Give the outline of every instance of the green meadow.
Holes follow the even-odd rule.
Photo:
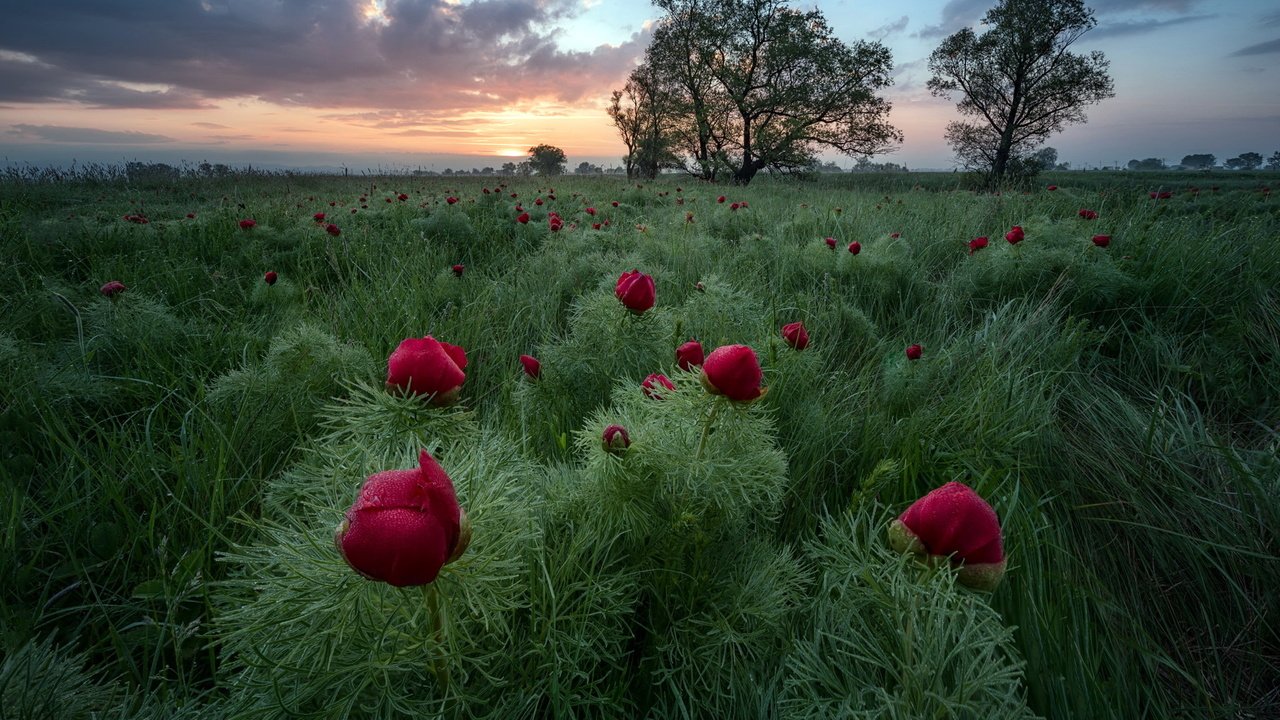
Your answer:
[[[1050,172],[1028,192],[973,193],[958,174],[843,175],[718,187],[672,176],[641,184],[605,177],[460,178],[253,176],[143,183],[92,178],[0,182],[0,717],[9,718],[1030,718],[1255,718],[1280,716],[1280,207],[1275,173],[1147,174]],[[333,548],[333,532],[368,474],[414,467],[420,449],[430,449],[451,477],[474,528],[471,547],[430,586],[401,589],[359,577]],[[959,586],[955,569],[891,551],[887,526],[918,497],[953,480],[970,485],[999,515],[1009,569],[990,594]],[[404,338],[429,336],[464,347],[468,361],[460,402],[444,409],[385,391],[388,356]],[[690,337],[706,348],[743,343],[758,353],[768,393],[749,405],[713,400],[673,354]],[[656,306],[637,317],[613,296],[618,275],[635,268],[655,278]],[[599,438],[610,423],[629,428],[631,448],[607,454]],[[677,390],[652,401],[639,382],[655,371],[670,376]],[[779,328],[802,320],[812,339],[802,352],[785,344]],[[521,353],[542,362],[537,381],[521,372]],[[99,288],[114,279],[128,288],[108,299]],[[1003,237],[1016,224],[1026,233],[1016,246]]]

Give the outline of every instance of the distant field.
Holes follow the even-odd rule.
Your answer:
[[[1280,716],[1280,204],[1277,173],[1062,173],[1044,174],[1029,192],[973,193],[961,174],[841,175],[730,188],[670,177],[642,185],[615,178],[238,177],[158,182],[0,182],[0,536],[0,717],[704,717],[1223,718]],[[439,458],[475,528],[471,549],[426,590],[373,583],[350,571],[331,537],[367,474],[413,467],[422,448]],[[961,588],[947,566],[931,568],[889,550],[886,527],[916,499],[951,480],[971,485],[998,513],[1010,567],[993,594]],[[464,348],[468,361],[459,404],[441,409],[385,391],[388,356],[403,339],[428,335]],[[744,343],[759,355],[768,392],[750,406],[712,400],[673,355],[691,337],[707,349]],[[655,278],[656,305],[637,317],[614,298],[618,275],[635,268]],[[621,457],[604,452],[600,434],[613,423],[628,426],[632,445]],[[677,388],[662,400],[647,399],[639,383],[664,372]],[[780,327],[802,320],[811,340],[801,352],[784,343]],[[541,378],[524,377],[520,354],[540,360]],[[113,279],[127,288],[109,299],[99,289]]]

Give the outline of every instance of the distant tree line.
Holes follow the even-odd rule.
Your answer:
[[[1217,157],[1212,154],[1190,154],[1184,156],[1178,165],[1168,166],[1163,158],[1131,159],[1127,164],[1128,169],[1134,171],[1183,170],[1205,170],[1217,167]],[[1256,170],[1264,167],[1268,170],[1280,170],[1280,151],[1276,151],[1266,160],[1262,154],[1254,152],[1247,152],[1224,161],[1222,167],[1232,170]]]

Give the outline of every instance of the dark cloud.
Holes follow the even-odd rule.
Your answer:
[[[1214,15],[1198,15],[1170,19],[1166,20],[1152,19],[1129,21],[1116,21],[1102,24],[1089,33],[1088,38],[1094,39],[1142,34],[1156,31],[1168,27],[1206,20],[1218,17]]]
[[[1280,12],[1279,12],[1264,16],[1261,20],[1261,24],[1268,27],[1280,25]]]
[[[905,29],[909,23],[909,17],[905,15],[895,21],[869,31],[867,35],[872,38],[878,40],[882,40],[890,35],[898,33]]]
[[[557,23],[581,11],[578,0],[483,0],[459,6],[444,0],[387,0],[381,17],[366,17],[366,0],[277,0],[273,2],[235,2],[231,0],[131,0],[127,3],[104,3],[99,0],[64,0],[31,5],[22,12],[9,14],[0,28],[0,57],[0,101],[26,102],[73,101],[96,107],[197,107],[209,100],[249,95],[280,104],[317,107],[431,108],[440,115],[546,97],[571,102],[595,94],[624,77],[647,45],[648,33],[639,33],[617,48],[604,45],[589,53],[560,52],[552,36]],[[138,85],[165,89],[150,91],[132,89]]]
[[[938,38],[947,36],[963,28],[971,25],[979,21],[994,4],[990,0],[950,0],[943,6],[941,20],[938,25],[928,26],[915,33],[913,37],[924,38]]]
[[[1258,55],[1276,53],[1280,53],[1280,39],[1276,39],[1271,41],[1260,43],[1243,48],[1231,54],[1232,57]]]
[[[161,135],[130,131],[111,131],[88,128],[44,125],[14,124],[8,134],[18,136],[23,139],[29,139],[63,143],[77,143],[135,145],[173,142],[173,138]]]

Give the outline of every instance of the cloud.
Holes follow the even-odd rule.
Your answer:
[[[173,142],[173,138],[161,135],[130,131],[111,131],[89,128],[43,125],[15,124],[8,133],[22,138],[64,143],[109,144],[140,145]]]
[[[1100,14],[1104,14],[1116,12],[1123,12],[1142,9],[1153,9],[1179,13],[1186,13],[1191,12],[1198,0],[1094,0],[1090,5]]]
[[[972,25],[980,20],[992,6],[991,0],[949,0],[943,8],[940,24],[932,26],[928,26],[915,33],[914,37],[927,39],[947,36],[962,28]]]
[[[0,28],[0,76],[6,77],[0,102],[75,102],[94,107],[199,107],[219,98],[252,97],[287,106],[326,107],[429,108],[442,115],[548,98],[569,103],[604,92],[627,75],[648,44],[649,30],[639,32],[618,46],[601,45],[591,52],[562,52],[554,42],[558,24],[583,11],[582,0],[483,0],[462,4],[449,0],[386,0],[380,16],[369,17],[367,0],[278,0],[268,3],[221,0],[133,0],[127,3],[103,3],[98,0],[61,0],[57,3],[39,3],[6,17]]]
[[[1280,12],[1276,12],[1265,16],[1261,19],[1260,24],[1269,27],[1280,25]]]
[[[909,23],[909,17],[905,15],[895,21],[884,25],[867,32],[867,36],[877,40],[882,40],[889,36],[900,32],[906,28]]]
[[[229,126],[213,122],[208,122],[203,121],[199,122],[194,122],[190,125],[207,129],[230,129]]]
[[[1153,19],[1109,22],[1101,25],[1089,33],[1087,37],[1093,39],[1122,36],[1129,36],[1157,31],[1168,27],[1206,20],[1218,17],[1215,15],[1196,15],[1165,20]]]
[[[1245,47],[1231,54],[1230,57],[1236,57],[1276,53],[1280,53],[1280,39],[1269,41]]]

